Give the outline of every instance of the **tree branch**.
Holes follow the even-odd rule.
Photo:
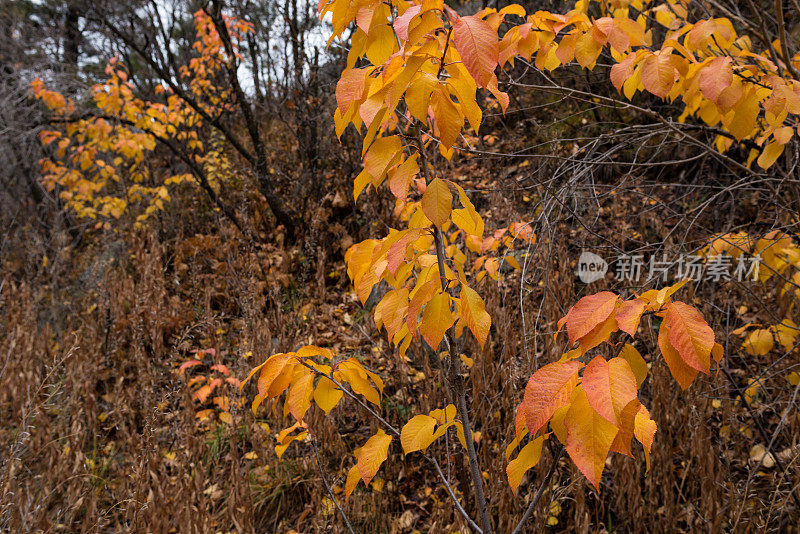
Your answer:
[[[565,449],[563,445],[561,445],[554,457],[549,470],[538,489],[533,499],[526,510],[523,516],[517,525],[512,534],[520,534],[523,532],[523,528],[526,522],[534,510],[543,493],[557,469],[559,461]]]

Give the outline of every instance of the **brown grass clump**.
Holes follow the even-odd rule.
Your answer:
[[[199,387],[220,363],[239,379],[269,355],[311,342],[334,348],[342,355],[360,354],[387,382],[382,414],[397,425],[412,415],[442,405],[442,393],[430,379],[437,371],[421,346],[413,346],[406,361],[396,358],[348,289],[342,252],[360,236],[347,233],[354,225],[336,207],[326,207],[305,245],[287,248],[275,234],[255,245],[212,217],[190,221],[165,215],[158,230],[99,233],[77,246],[60,234],[45,239],[32,228],[9,226],[0,272],[0,444],[2,448],[0,531],[21,532],[342,532],[344,527],[321,482],[322,472],[340,499],[352,453],[375,428],[368,415],[348,404],[326,417],[311,413],[319,456],[310,442],[295,443],[279,461],[273,449],[275,433],[287,425],[279,409],[262,408],[255,417],[248,408],[252,394],[224,381],[208,399],[196,399]],[[727,350],[731,381],[723,374],[702,379],[686,392],[679,392],[661,359],[653,357],[654,337],[639,348],[653,367],[642,394],[659,426],[649,474],[642,459],[612,458],[599,498],[564,458],[529,531],[598,532],[792,531],[799,517],[790,493],[797,490],[800,422],[785,375],[800,364],[796,351],[781,358],[747,356],[734,335],[738,306],[749,306],[754,318],[780,299],[775,288],[703,283],[686,292],[702,306]],[[604,255],[631,249],[640,235],[675,255],[709,234],[711,218],[691,223],[674,215],[693,201],[679,184],[669,187],[631,177],[624,195],[607,187],[594,197],[573,183],[555,191],[525,184],[541,169],[510,168],[506,173],[523,186],[511,192],[499,189],[486,168],[470,161],[448,172],[468,174],[494,191],[484,202],[493,207],[488,219],[498,225],[523,213],[546,213],[533,222],[539,239],[522,273],[506,273],[499,285],[486,284],[484,292],[495,327],[483,353],[473,346],[472,398],[480,458],[488,474],[488,495],[499,533],[512,529],[549,465],[549,453],[514,498],[506,483],[504,453],[527,376],[560,354],[552,338],[555,322],[578,297],[612,284],[604,279],[586,289],[572,274],[575,259],[585,247],[606,242]],[[359,489],[345,507],[358,532],[436,532],[465,530],[433,473],[414,454],[404,457],[397,446],[369,489]],[[467,478],[451,439],[430,449],[442,459],[449,457],[455,490],[468,493]],[[773,448],[786,470],[752,461],[751,449],[779,427]],[[762,386],[746,406],[736,392],[761,372]],[[576,205],[576,212],[548,204],[548,195],[557,195],[561,206]],[[196,357],[201,363],[180,372],[179,365]]]

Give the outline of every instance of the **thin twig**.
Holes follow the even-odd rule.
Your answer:
[[[553,461],[547,474],[541,484],[538,490],[512,534],[519,534],[523,531],[524,525],[534,510],[543,493],[557,469],[558,463],[565,449],[562,444],[554,457]]]
[[[401,435],[399,430],[382,417],[331,375],[322,372],[312,366],[301,360],[300,363],[319,376],[324,377],[330,380],[345,394],[356,402],[363,408],[380,422],[388,431],[399,439]],[[483,534],[483,531],[469,515],[463,507],[454,492],[449,482],[442,471],[437,461],[426,453],[422,453],[424,458],[428,461],[433,464],[441,481],[444,485],[455,505],[457,509],[473,530],[479,534]]]
[[[340,505],[333,492],[325,476],[323,468],[321,463],[316,439],[312,432],[312,437],[311,441],[315,454],[317,465],[320,472],[320,475],[324,485],[331,499],[340,513],[350,533],[355,534],[353,529],[346,514]]]

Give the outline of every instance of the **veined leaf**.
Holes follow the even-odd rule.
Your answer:
[[[401,431],[401,444],[406,455],[413,451],[424,450],[433,442],[434,429],[436,425],[436,419],[428,415],[421,414],[415,416],[404,425]]]
[[[616,314],[619,329],[627,333],[634,338],[643,313],[647,306],[647,302],[642,299],[637,298],[631,300],[625,301],[621,304]]]
[[[462,59],[464,65],[480,87],[486,88],[490,81],[498,64],[499,52],[499,43],[497,34],[487,22],[476,16],[458,17],[453,24],[453,42]]]
[[[309,408],[314,391],[314,387],[313,383],[314,375],[312,371],[303,367],[299,373],[300,377],[295,377],[288,391],[286,398],[286,406],[288,406],[290,412],[298,421],[302,419]]]
[[[382,464],[387,458],[389,446],[392,440],[391,436],[386,434],[381,428],[361,447],[357,455],[357,467],[362,479],[367,486],[379,469]]]
[[[441,342],[447,329],[452,325],[455,320],[450,305],[450,297],[447,293],[441,292],[433,297],[427,304],[423,312],[419,330],[425,340],[432,349],[436,350]]]
[[[566,362],[553,362],[542,367],[532,375],[527,384],[522,405],[525,415],[529,434],[533,435],[546,424],[556,410],[560,407],[568,404],[572,393],[577,383],[577,374],[582,365],[579,361],[570,361]]]
[[[567,439],[566,450],[577,467],[599,492],[599,484],[608,454],[612,444],[618,432],[618,428],[599,414],[592,408],[584,391],[580,388],[576,393],[565,416],[564,421],[567,431]]]
[[[622,427],[622,411],[629,402],[637,398],[636,379],[628,363],[625,359],[617,357],[607,361],[601,356],[597,356],[587,364],[583,374],[582,382],[584,391],[589,403],[595,411],[607,420],[618,427]]]
[[[427,186],[421,202],[423,212],[433,224],[440,228],[443,225],[449,220],[452,207],[453,198],[448,186],[443,180],[435,177]]]
[[[634,430],[634,434],[636,438],[643,446],[645,454],[647,468],[648,472],[650,468],[650,454],[654,436],[657,430],[657,425],[650,417],[649,411],[641,405],[635,417]]]
[[[559,322],[559,326],[565,321],[570,342],[571,345],[588,334],[595,328],[606,320],[613,312],[617,304],[618,299],[617,295],[611,292],[606,291],[583,297],[571,308],[566,316]]]
[[[460,314],[475,337],[483,349],[491,326],[491,317],[485,310],[484,302],[477,292],[470,288],[464,283],[462,283],[460,302]]]
[[[671,302],[666,307],[666,315],[661,327],[667,330],[670,343],[676,350],[685,363],[691,367],[706,374],[709,374],[711,352],[714,345],[714,334],[698,310],[682,302]]]
[[[648,368],[647,364],[637,349],[628,343],[622,349],[619,354],[619,357],[625,359],[630,366],[636,379],[637,388],[641,387],[648,373]]]
[[[672,375],[684,390],[688,388],[697,375],[698,371],[686,364],[680,356],[675,348],[671,345],[667,330],[662,322],[658,336],[658,344],[664,358]]]
[[[668,47],[645,58],[642,64],[641,78],[644,88],[651,93],[661,98],[665,98],[670,93],[675,82],[675,68],[672,62],[672,48]]]

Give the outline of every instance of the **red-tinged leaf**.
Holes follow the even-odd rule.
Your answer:
[[[575,52],[578,40],[582,36],[578,31],[564,36],[559,43],[555,53],[561,63],[565,65],[569,63],[575,56]]]
[[[622,358],[617,357],[607,362],[602,356],[597,356],[587,364],[583,374],[582,383],[588,401],[594,410],[607,420],[618,427],[622,428],[622,411],[628,403],[637,398],[636,378],[627,361]]]
[[[576,393],[564,418],[564,422],[567,432],[567,439],[566,450],[577,467],[599,492],[599,485],[607,457],[618,431],[617,427],[605,419],[592,408],[584,391],[580,388]]]
[[[400,165],[396,168],[390,171],[388,180],[390,189],[394,196],[400,200],[405,200],[407,196],[411,184],[414,178],[418,175],[420,170],[417,162],[418,154],[407,159]]]
[[[410,230],[405,230],[403,236],[399,240],[392,244],[387,253],[387,268],[392,275],[396,275],[398,267],[403,263],[408,246],[414,241],[420,237],[421,230],[417,229]]]
[[[379,429],[376,434],[369,438],[369,440],[362,446],[357,455],[357,466],[362,480],[368,485],[382,464],[387,458],[389,446],[392,440],[391,436],[386,434],[382,429]]]
[[[474,15],[457,18],[453,24],[453,42],[467,70],[475,80],[479,87],[486,88],[492,78],[499,59],[499,43],[497,34],[487,22]]]
[[[714,346],[714,334],[698,310],[693,307],[681,302],[672,302],[666,305],[666,315],[660,328],[666,328],[670,343],[677,351],[684,362],[691,367],[706,374],[710,373],[710,360],[711,352]]]
[[[285,391],[290,385],[294,376],[295,370],[298,365],[295,361],[289,360],[284,368],[274,379],[267,390],[265,398],[273,399]]]
[[[604,342],[608,341],[612,333],[617,331],[618,327],[616,319],[612,314],[586,335],[581,338],[578,342],[581,353],[585,354],[588,351]]]
[[[180,373],[182,373],[187,369],[202,364],[202,362],[197,360],[189,360],[180,365],[179,370]]]
[[[647,57],[642,64],[641,78],[644,88],[651,93],[661,98],[665,98],[671,91],[675,81],[675,68],[671,60],[672,50],[671,46],[666,48]]]
[[[262,400],[266,399],[270,388],[272,384],[285,368],[288,360],[292,354],[276,354],[269,357],[263,366],[257,383],[259,394]]]
[[[566,317],[566,325],[570,343],[573,344],[588,334],[595,328],[606,320],[613,312],[617,304],[617,295],[607,291],[583,297],[570,309]]]
[[[211,393],[213,389],[210,384],[206,384],[197,390],[193,396],[194,399],[199,401],[200,403],[204,403],[207,399]]]
[[[687,389],[698,374],[698,371],[689,366],[683,361],[675,348],[670,343],[667,331],[662,322],[662,324],[659,330],[658,341],[659,347],[671,373],[683,390]]]
[[[402,41],[408,40],[409,36],[409,26],[412,19],[421,13],[422,5],[413,5],[407,9],[404,13],[396,18],[393,24],[395,32]]]
[[[234,377],[227,377],[225,381],[235,387],[240,388],[241,384],[240,380]]]
[[[634,435],[635,417],[641,406],[641,404],[636,397],[630,401],[622,410],[620,416],[620,424],[618,425],[619,431],[612,443],[611,450],[620,454],[633,457],[631,450],[631,441]]]
[[[428,184],[421,201],[421,204],[423,212],[433,224],[440,228],[443,225],[449,220],[452,209],[452,204],[453,198],[448,186],[443,180],[436,178]]]
[[[491,316],[486,312],[484,302],[477,292],[462,283],[460,299],[460,314],[478,341],[483,349],[491,326]]]
[[[487,86],[487,88],[493,96],[497,99],[501,106],[503,113],[505,113],[507,109],[510,102],[510,98],[508,94],[500,90],[499,88],[497,76],[493,73],[492,78]]]
[[[612,83],[620,94],[622,91],[623,85],[627,79],[629,79],[633,74],[636,64],[637,54],[630,54],[622,61],[613,65],[610,72],[610,78]]]
[[[703,96],[712,101],[716,102],[723,91],[732,85],[733,80],[732,61],[731,57],[715,57],[700,70],[698,78],[698,84]]]
[[[230,374],[230,371],[227,366],[226,366],[222,364],[216,364],[209,368],[213,371],[216,371],[226,376]]]
[[[623,302],[617,311],[616,316],[619,329],[627,333],[634,338],[640,322],[641,317],[647,306],[647,301],[638,298]]]
[[[425,340],[432,349],[436,351],[444,336],[445,333],[455,320],[455,318],[450,307],[450,296],[446,293],[439,292],[427,304],[423,312],[419,330]]]
[[[577,383],[577,374],[582,365],[579,361],[569,361],[567,362],[554,362],[541,367],[532,375],[527,384],[522,406],[525,416],[529,434],[533,435],[547,423],[557,409],[568,404],[572,393]]]
[[[362,98],[366,79],[370,69],[346,69],[342,74],[337,84],[335,93],[338,107],[343,115],[347,112],[352,104]]]

